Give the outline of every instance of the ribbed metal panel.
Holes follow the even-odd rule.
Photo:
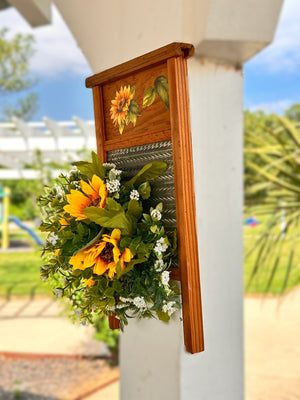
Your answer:
[[[125,171],[124,176],[129,177],[133,176],[146,164],[152,161],[164,161],[168,163],[168,168],[162,176],[151,182],[152,192],[150,201],[146,206],[150,207],[150,206],[154,207],[160,202],[162,202],[164,207],[163,212],[163,222],[167,232],[166,232],[171,238],[176,227],[176,212],[174,186],[173,161],[172,154],[172,145],[171,141],[165,141],[156,143],[109,151],[107,154],[107,161],[117,164],[117,167]]]

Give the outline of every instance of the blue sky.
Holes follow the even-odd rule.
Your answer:
[[[44,115],[56,120],[70,120],[74,114],[83,119],[93,119],[93,111],[91,90],[85,88],[85,78],[92,73],[82,53],[58,12],[53,8],[53,24],[48,26],[32,29],[13,8],[0,13],[0,28],[6,26],[10,28],[12,34],[17,32],[32,33],[36,39],[36,52],[31,63],[31,68],[34,74],[39,77],[39,81],[34,88],[39,97],[39,108],[33,120],[41,120]],[[292,104],[300,101],[300,0],[285,0],[274,42],[265,50],[246,64],[244,69],[245,81],[244,106],[251,110],[261,109],[267,112],[276,112],[281,113]]]

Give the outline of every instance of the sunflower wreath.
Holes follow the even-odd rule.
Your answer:
[[[54,294],[59,297],[65,297],[69,299],[74,310],[83,323],[93,323],[94,317],[113,314],[120,320],[121,330],[128,322],[128,318],[157,317],[161,320],[168,321],[173,313],[180,308],[179,289],[176,283],[170,280],[168,269],[172,264],[176,251],[176,231],[171,245],[161,221],[163,207],[161,202],[154,208],[145,206],[145,200],[151,199],[151,187],[149,182],[162,174],[167,167],[167,163],[156,161],[147,164],[131,179],[122,179],[122,171],[113,164],[106,163],[102,164],[97,155],[92,152],[92,162],[74,162],[75,169],[67,175],[61,174],[53,187],[45,187],[44,193],[37,199],[42,210],[43,218],[40,229],[48,234],[43,251],[44,264],[41,268],[41,279],[55,282]]]

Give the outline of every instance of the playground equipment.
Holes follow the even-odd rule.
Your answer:
[[[2,249],[7,249],[9,246],[9,235],[8,226],[9,217],[10,195],[10,189],[6,187],[4,188],[0,186],[0,231],[2,234]]]
[[[9,225],[8,227],[9,222],[13,222],[19,227],[29,233],[29,234],[35,241],[39,245],[43,244],[42,240],[36,235],[34,231],[24,224],[23,224],[21,220],[15,216],[9,216],[10,202],[10,194],[11,192],[9,188],[0,186],[0,229],[2,240],[1,246],[3,250],[7,249],[9,246]]]

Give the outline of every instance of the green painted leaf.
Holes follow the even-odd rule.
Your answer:
[[[142,199],[148,199],[150,197],[151,191],[151,187],[149,183],[150,182],[144,182],[138,187],[138,191]]]
[[[135,127],[137,119],[137,114],[133,113],[129,111],[126,116],[125,119],[125,121],[127,125],[131,122],[132,122]],[[129,122],[126,122],[127,121]]]
[[[133,98],[130,102],[129,108],[128,109],[129,113],[134,114],[139,116],[141,115],[140,112],[138,104]]]
[[[143,107],[146,107],[151,105],[154,101],[156,97],[156,92],[152,86],[149,86],[144,93],[143,100]]]
[[[92,221],[105,228],[109,228],[113,229],[117,228],[120,229],[122,234],[126,235],[130,235],[132,231],[132,224],[130,220],[126,217],[125,212],[121,205],[111,198],[106,198],[106,207],[103,209],[95,207],[89,207],[83,210],[84,215],[85,215]]]
[[[135,86],[131,86],[130,89],[130,91],[132,95],[133,97],[135,93]]]
[[[169,92],[168,81],[166,77],[164,76],[158,76],[154,82],[154,87],[160,99],[165,105],[168,110],[169,108]]]
[[[139,171],[137,175],[133,177],[130,181],[126,182],[124,186],[128,188],[133,185],[139,185],[143,183],[154,179],[162,175],[165,170],[167,169],[168,165],[167,163],[160,161],[154,161],[148,164],[147,164]]]

